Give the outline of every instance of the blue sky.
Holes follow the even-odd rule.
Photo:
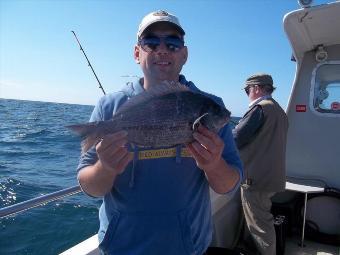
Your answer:
[[[187,0],[177,1],[152,1],[56,0],[50,1],[34,0],[0,0],[0,98],[10,98],[43,101],[85,104],[94,105],[102,94],[95,79],[71,32],[75,31],[106,92],[118,91],[124,83],[135,78],[121,76],[142,76],[142,72],[133,59],[133,50],[136,40],[137,28],[143,16],[154,10],[164,9],[178,16],[186,32],[185,40],[189,50],[189,59],[181,72],[201,89],[220,96],[234,116],[242,116],[247,108],[248,100],[242,88],[244,82],[247,77],[258,72],[266,72],[271,74],[277,87],[274,96],[284,109],[287,105],[295,71],[295,63],[290,61],[291,49],[282,27],[283,15],[300,7],[296,0],[229,0],[191,1]],[[318,4],[327,1],[314,1]]]

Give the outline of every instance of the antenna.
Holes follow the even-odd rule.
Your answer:
[[[80,46],[80,49],[83,53],[92,71],[95,76],[96,79],[99,84],[99,88],[101,89],[105,96],[106,94],[96,74],[85,52],[82,47],[82,46],[79,41],[77,37],[75,32],[73,31],[71,31],[74,35],[77,41],[79,46]]]
[[[135,75],[122,75],[119,77],[128,78],[141,78],[139,76]]]

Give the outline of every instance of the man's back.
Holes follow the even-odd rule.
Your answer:
[[[245,178],[251,180],[251,188],[259,190],[274,191],[280,191],[284,190],[285,184],[285,160],[286,140],[288,125],[288,120],[284,111],[274,99],[271,98],[260,101],[258,104],[262,109],[264,116],[264,121],[262,126],[252,141],[244,146],[240,150],[240,156],[243,162],[245,171]]]
[[[288,122],[286,114],[275,100],[271,96],[275,89],[271,75],[263,73],[259,73],[251,76],[246,80],[244,89],[250,101],[250,108],[240,121],[233,132],[240,151],[240,156],[244,165],[245,178],[244,183],[241,187],[241,193],[242,205],[245,218],[245,222],[247,227],[245,233],[250,233],[252,240],[244,236],[244,242],[245,246],[250,245],[252,251],[256,250],[251,244],[251,240],[255,243],[259,252],[264,255],[270,255],[275,254],[276,248],[276,240],[273,217],[271,213],[271,199],[276,192],[284,190],[285,186],[285,165],[286,139],[288,126]]]

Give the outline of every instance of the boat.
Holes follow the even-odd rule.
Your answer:
[[[273,212],[275,220],[279,250],[276,254],[340,254],[340,244],[337,239],[333,243],[325,240],[317,240],[317,236],[335,237],[340,238],[340,195],[340,148],[339,144],[340,116],[340,0],[321,5],[312,5],[312,0],[299,0],[300,8],[285,15],[283,19],[283,26],[292,49],[292,56],[291,60],[296,62],[296,71],[286,112],[289,120],[289,127],[287,145],[286,166],[287,180],[286,191],[276,195],[273,200]],[[231,250],[237,247],[241,235],[240,226],[242,222],[240,201],[237,195],[231,197],[210,192],[214,230],[212,246]],[[18,206],[0,209],[0,217],[11,215],[62,197],[80,192],[80,188],[76,186],[56,193],[46,197],[34,199]],[[61,253],[63,255],[73,254],[82,255],[92,255],[99,254],[97,234]],[[319,227],[314,232],[314,240],[309,239],[312,222]]]
[[[290,123],[288,134],[286,163],[287,183],[286,187],[287,191],[273,198],[273,209],[280,211],[280,207],[289,208],[297,201],[293,198],[299,193],[305,195],[306,203],[310,193],[322,194],[329,187],[340,190],[340,146],[334,141],[335,137],[339,137],[340,123],[340,7],[339,1],[321,5],[312,6],[312,1],[298,1],[302,8],[286,14],[283,20],[283,25],[292,49],[292,60],[296,62],[296,72],[286,112]],[[217,194],[211,191],[211,198],[214,227],[214,234],[211,246],[217,247],[234,248],[240,235],[239,230],[241,208],[239,199]],[[303,224],[297,224],[302,230],[284,240],[285,254],[336,254],[340,254],[340,244],[333,245],[321,244],[316,241],[304,240],[304,232],[306,227],[304,218]],[[62,255],[73,254],[98,254],[98,241],[96,235],[62,253]],[[337,199],[332,209],[340,211],[340,200]],[[308,205],[304,205],[302,212],[312,217],[311,212],[307,211]],[[340,235],[340,226],[336,225],[334,230]],[[340,224],[340,219],[338,216],[337,221],[334,225]],[[290,215],[280,215],[286,217]],[[318,208],[317,203],[314,207]]]

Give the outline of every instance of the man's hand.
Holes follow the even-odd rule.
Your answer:
[[[93,165],[85,167],[78,172],[78,179],[80,183],[83,190],[87,193],[93,196],[98,197],[104,196],[106,194],[111,190],[117,175],[122,173],[126,168],[129,162],[133,159],[133,155],[129,153],[125,146],[127,142],[127,132],[123,131],[122,131],[106,136],[96,146],[97,153],[99,160]]]
[[[197,166],[206,172],[208,172],[212,169],[215,169],[221,159],[221,157],[224,147],[224,143],[222,139],[216,134],[209,130],[201,124],[198,128],[198,132],[195,132],[193,135],[196,141],[192,142],[193,143],[187,145],[190,152],[196,161]]]
[[[211,188],[216,192],[222,194],[227,192],[234,188],[240,177],[238,171],[231,166],[223,159],[222,155],[225,145],[223,140],[216,134],[210,131],[206,128],[202,126],[199,126],[198,131],[193,134],[195,141],[187,145],[190,152],[196,161],[197,166],[204,171],[207,179]]]
[[[127,142],[127,131],[121,131],[113,134],[107,135],[96,145],[96,149],[99,160],[98,164],[99,163],[104,170],[108,171],[113,172],[117,175],[122,173],[125,169],[128,164],[133,158],[132,154],[128,152],[127,148],[125,146]]]

